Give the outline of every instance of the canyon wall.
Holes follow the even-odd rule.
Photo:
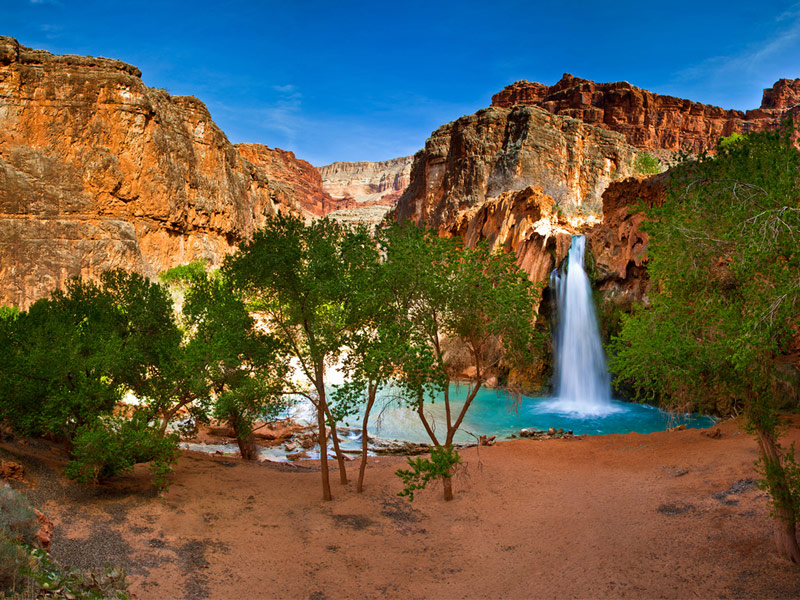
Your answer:
[[[413,157],[407,156],[384,161],[374,162],[363,161],[355,162],[337,162],[317,168],[322,179],[323,189],[336,199],[352,198],[357,204],[369,203],[373,205],[393,206],[409,184]]]
[[[322,217],[333,211],[356,207],[356,201],[349,197],[333,198],[323,187],[323,181],[319,171],[306,161],[296,158],[292,152],[257,144],[236,144],[236,148],[241,155],[255,165],[262,168],[268,177],[273,196],[279,203],[300,206],[315,216]]]
[[[395,215],[398,220],[411,220],[441,229],[449,229],[462,213],[506,192],[537,186],[553,199],[558,208],[567,213],[600,213],[602,193],[609,183],[632,174],[638,151],[627,143],[621,134],[588,125],[578,120],[553,114],[534,106],[516,106],[512,108],[487,108],[443,126],[434,132],[415,157],[409,186],[398,202]]]
[[[684,99],[656,94],[625,82],[599,83],[565,74],[561,80],[552,86],[519,80],[492,97],[492,106],[507,108],[518,105],[537,106],[555,114],[573,117],[586,123],[622,133],[630,144],[640,149],[696,152],[714,149],[719,138],[736,132],[743,133],[774,129],[791,114],[800,118],[800,80],[781,79],[771,88],[765,90],[760,108],[746,111],[729,110]]]
[[[172,96],[163,90],[149,88],[141,81],[139,69],[117,60],[74,56],[59,56],[21,46],[12,38],[0,37],[0,303],[26,306],[63,284],[67,278],[77,275],[91,277],[108,268],[120,267],[152,276],[169,267],[203,258],[215,264],[278,209],[304,215],[308,214],[282,186],[271,186],[267,172],[242,156],[212,120],[204,104],[193,97]]]

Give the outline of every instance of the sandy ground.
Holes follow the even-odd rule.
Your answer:
[[[57,523],[51,552],[59,559],[83,568],[110,562],[126,567],[136,598],[405,598],[800,598],[800,569],[776,558],[765,495],[752,484],[756,444],[731,421],[721,425],[722,437],[713,440],[697,430],[589,437],[576,440],[519,440],[463,451],[465,467],[455,480],[456,500],[444,504],[439,487],[420,493],[413,503],[395,496],[402,486],[393,472],[405,463],[402,457],[370,458],[365,494],[355,494],[354,485],[341,486],[335,471],[333,502],[322,502],[319,473],[313,464],[300,467],[260,464],[187,452],[181,457],[167,496],[160,500],[149,490],[145,469],[101,487],[78,487],[57,474],[58,464],[46,447],[1,444],[0,456],[15,458],[26,465],[28,484],[17,485]],[[800,419],[796,419],[788,438],[800,441]],[[348,463],[354,476],[358,461]]]

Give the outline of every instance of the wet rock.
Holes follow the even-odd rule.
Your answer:
[[[290,442],[284,443],[284,447],[287,452],[292,452],[296,450],[298,446],[296,443]]]
[[[286,457],[289,461],[295,461],[305,459],[309,459],[310,455],[305,451],[296,452],[291,454],[287,454]]]

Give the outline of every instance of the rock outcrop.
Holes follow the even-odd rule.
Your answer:
[[[268,177],[273,200],[279,204],[290,206],[298,205],[314,215],[321,217],[334,211],[356,207],[356,201],[350,197],[333,198],[323,187],[323,182],[319,171],[306,161],[296,158],[293,152],[258,144],[243,143],[235,145],[242,156],[255,165],[262,168]]]
[[[582,230],[587,238],[587,245],[593,258],[595,285],[603,292],[606,299],[611,301],[622,310],[628,310],[633,301],[646,301],[648,280],[646,270],[648,235],[640,228],[645,214],[631,210],[634,205],[642,204],[652,207],[660,206],[665,198],[667,174],[644,179],[634,178],[611,184],[603,195],[603,217],[601,222]]]
[[[13,38],[0,37],[0,303],[24,306],[49,293],[73,275],[93,276],[106,269],[119,267],[150,275],[175,265],[202,258],[218,263],[239,241],[248,237],[266,216],[280,210],[306,214],[289,196],[272,187],[265,171],[242,157],[212,120],[204,104],[193,97],[172,96],[161,90],[146,87],[137,68],[112,59],[56,55],[23,47]]]
[[[505,108],[520,105],[537,106],[555,114],[573,117],[587,123],[622,133],[630,144],[638,148],[652,150],[686,151],[693,153],[714,149],[719,138],[736,132],[743,133],[774,129],[791,114],[800,117],[800,80],[781,79],[771,88],[765,90],[760,108],[746,111],[726,109],[674,97],[656,94],[625,82],[599,83],[565,74],[561,80],[552,86],[520,80],[508,86],[492,98],[492,105]]]
[[[512,108],[487,108],[440,127],[427,141],[424,149],[417,153],[412,169],[411,183],[398,202],[395,216],[400,220],[410,219],[440,229],[449,229],[462,213],[506,192],[537,186],[553,199],[559,210],[569,213],[600,212],[601,194],[611,181],[633,174],[637,150],[628,144],[622,135],[586,124],[578,120],[553,114],[535,106],[516,106]]]

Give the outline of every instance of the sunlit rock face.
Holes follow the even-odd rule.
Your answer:
[[[628,144],[620,134],[588,125],[572,118],[555,115],[534,106],[517,106],[513,108],[487,108],[443,126],[433,133],[422,150],[415,156],[410,185],[399,200],[396,212],[398,220],[411,220],[440,229],[448,229],[462,213],[506,192],[520,190],[530,186],[540,187],[564,213],[600,213],[602,192],[612,180],[632,174],[637,150]]]
[[[336,199],[353,199],[357,206],[363,204],[393,206],[409,184],[411,167],[413,157],[407,156],[384,161],[374,162],[363,161],[355,162],[337,162],[317,168],[321,176],[324,190]]]
[[[142,84],[139,69],[117,60],[74,56],[59,56],[21,46],[12,38],[0,37],[0,303],[24,306],[49,293],[74,275],[93,277],[105,269],[119,267],[151,275],[170,267],[202,258],[216,264],[268,216],[280,210],[306,215],[291,197],[275,192],[265,171],[243,158],[212,120],[204,104],[194,97],[178,97]]]
[[[323,182],[318,170],[305,160],[299,159],[292,152],[259,144],[243,144],[235,145],[242,156],[255,165],[262,168],[268,177],[273,200],[280,204],[292,206],[298,205],[313,215],[321,217],[337,210],[352,208],[357,204],[352,198],[333,198],[323,187]]]
[[[782,79],[764,91],[761,107],[749,111],[729,110],[684,99],[656,94],[625,82],[599,83],[565,74],[561,80],[552,86],[519,80],[492,97],[492,105],[506,108],[518,105],[537,106],[555,114],[573,117],[586,123],[622,133],[630,144],[638,148],[659,151],[683,151],[693,153],[714,149],[719,138],[736,132],[743,133],[774,129],[791,114],[800,117],[800,79]]]

